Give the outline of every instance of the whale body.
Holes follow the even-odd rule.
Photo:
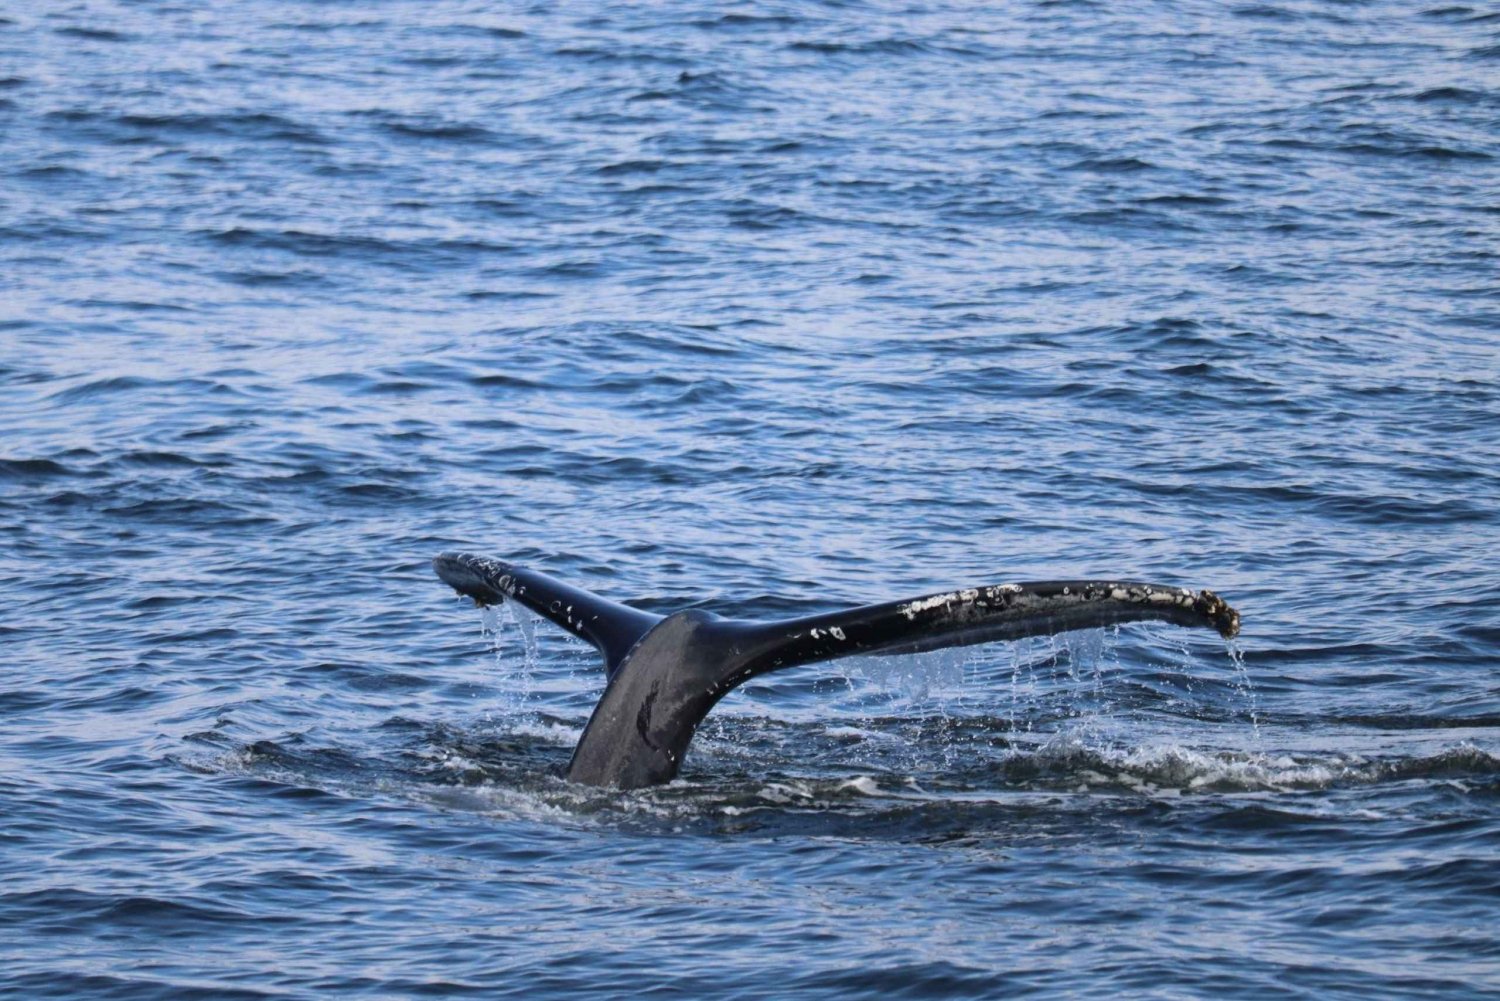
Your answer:
[[[492,558],[464,553],[443,553],[432,561],[439,578],[483,606],[513,600],[593,645],[603,657],[606,685],[564,775],[570,782],[629,790],[669,782],[676,776],[698,725],[721,698],[738,685],[761,674],[856,654],[899,654],[1033,636],[1133,621],[1155,620],[1214,629],[1227,639],[1239,632],[1240,614],[1214,593],[1133,581],[1087,580],[1010,583],[963,589],[781,621],[734,620],[693,608],[661,616],[602,598],[535,571]]]

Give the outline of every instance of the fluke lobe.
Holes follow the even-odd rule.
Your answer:
[[[1100,580],[1012,583],[959,590],[776,622],[724,618],[693,608],[662,616],[616,603],[532,570],[468,553],[443,553],[434,559],[434,570],[447,584],[485,606],[511,599],[592,644],[603,656],[607,684],[566,770],[568,781],[627,790],[667,782],[675,777],[697,727],[716,702],[736,686],[760,674],[850,655],[908,653],[1143,620],[1162,620],[1185,626],[1213,628],[1227,639],[1239,631],[1240,614],[1213,593],[1138,582]]]

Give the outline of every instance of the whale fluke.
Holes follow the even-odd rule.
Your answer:
[[[760,674],[855,654],[896,654],[1027,637],[1133,621],[1154,620],[1214,629],[1227,639],[1239,632],[1240,614],[1213,593],[1139,582],[1098,580],[1010,583],[944,592],[911,599],[774,622],[723,618],[695,608],[661,616],[610,601],[504,561],[461,553],[445,553],[434,559],[434,569],[452,588],[488,606],[511,598],[592,644],[604,657],[607,684],[565,773],[569,781],[627,789],[668,782],[675,776],[698,724],[726,692]]]
[[[664,617],[617,603],[563,583],[546,575],[497,560],[463,553],[443,553],[434,559],[433,566],[439,577],[460,593],[468,596],[481,605],[496,605],[509,598],[593,645],[603,655],[606,677],[612,677],[631,648]]]

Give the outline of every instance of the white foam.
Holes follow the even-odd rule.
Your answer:
[[[844,781],[837,788],[841,790],[851,790],[866,796],[875,796],[881,793],[878,783],[872,778],[868,776],[860,776]]]

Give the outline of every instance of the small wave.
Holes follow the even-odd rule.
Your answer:
[[[135,376],[115,376],[90,381],[55,392],[47,399],[58,402],[78,402],[146,390],[161,392],[201,391],[214,389],[215,383],[200,379],[158,380]]]
[[[627,48],[589,45],[566,45],[553,50],[552,54],[558,56],[580,58],[591,62],[647,65],[660,64],[676,67],[681,66],[686,60],[674,54],[666,55],[653,52]]]
[[[0,459],[0,479],[7,479],[19,481],[28,481],[77,475],[74,471],[63,465],[52,460],[44,459]]]
[[[526,31],[509,27],[471,24],[459,24],[437,29],[437,34],[462,35],[509,40],[513,40],[526,37]]]
[[[115,461],[128,465],[152,468],[176,468],[221,467],[229,464],[226,460],[201,459],[179,453],[156,450],[140,450],[122,453]]]
[[[268,915],[248,913],[192,900],[177,900],[145,895],[118,895],[66,887],[3,894],[6,909],[34,920],[40,916],[69,914],[71,921],[129,926],[140,925],[159,927],[163,924],[181,927],[263,921]],[[277,920],[295,921],[300,919],[282,915]]]
[[[183,497],[153,499],[104,508],[101,512],[107,516],[167,524],[211,525],[219,529],[256,527],[275,523],[275,519],[257,511],[234,504],[198,498]]]
[[[728,13],[716,18],[702,18],[687,22],[693,27],[708,30],[723,28],[739,29],[769,27],[786,27],[801,23],[802,18],[787,14],[762,14]]]
[[[818,217],[782,206],[737,202],[726,213],[729,224],[739,229],[754,230],[772,230],[812,226],[824,221]]]
[[[1452,86],[1445,86],[1422,91],[1413,95],[1412,100],[1422,103],[1445,103],[1470,105],[1495,103],[1500,100],[1496,93]]]
[[[328,141],[322,134],[307,126],[275,114],[261,112],[208,114],[188,113],[158,115],[133,113],[119,114],[83,109],[68,109],[47,113],[48,118],[82,126],[109,129],[125,128],[135,133],[146,131],[184,136],[210,136],[323,144]]]
[[[60,180],[73,181],[87,176],[87,172],[73,167],[58,165],[51,165],[24,169],[15,175],[25,180],[45,181]]]
[[[386,502],[396,502],[408,500],[416,496],[416,492],[404,487],[391,484],[375,482],[364,482],[338,487],[338,493],[344,497],[355,499],[361,502],[381,501]]]
[[[479,254],[510,254],[514,248],[504,244],[493,244],[477,240],[396,240],[364,235],[325,233],[297,230],[253,229],[237,226],[222,230],[199,230],[195,235],[221,247],[289,253],[300,257],[346,259],[389,266],[401,271],[418,271],[437,263],[470,262]],[[297,281],[318,283],[326,280],[319,276],[294,273]]]
[[[654,174],[668,165],[662,160],[629,160],[602,166],[596,169],[595,173],[604,176],[639,174]]]
[[[93,41],[106,41],[117,42],[134,40],[135,36],[129,34],[108,29],[87,27],[69,26],[55,29],[55,33],[61,36]]]
[[[797,41],[788,44],[787,48],[793,51],[811,52],[820,54],[841,55],[899,55],[925,53],[933,50],[927,43],[914,39],[888,38],[861,42],[807,41]]]
[[[249,289],[278,287],[291,288],[316,288],[330,284],[326,276],[310,271],[239,270],[218,272],[218,276],[224,280]]]
[[[610,268],[603,260],[581,259],[579,260],[563,261],[527,269],[524,273],[530,277],[544,278],[587,279],[602,277]]]
[[[1073,170],[1106,173],[1131,173],[1158,169],[1155,164],[1132,156],[1089,158],[1070,164],[1068,169]]]
[[[1235,17],[1263,20],[1271,20],[1287,22],[1300,20],[1300,16],[1295,12],[1283,8],[1266,5],[1253,5],[1234,8],[1231,12]]]
[[[391,134],[410,138],[444,140],[471,142],[492,142],[497,138],[495,134],[481,126],[465,123],[431,122],[392,122],[383,127]]]
[[[294,230],[266,231],[235,227],[226,230],[201,233],[212,242],[228,246],[241,246],[272,250],[282,250],[313,256],[329,256],[349,251],[362,252],[391,253],[394,249],[392,244],[382,239],[317,233]]]
[[[88,309],[142,313],[162,312],[167,313],[191,313],[197,310],[193,307],[169,303],[124,299],[85,298],[71,301],[70,305],[83,309]]]
[[[1308,755],[1206,751],[1171,745],[1109,750],[1093,749],[1070,737],[1059,737],[1034,753],[1021,753],[1007,760],[1002,767],[1007,780],[1033,786],[1083,791],[1115,789],[1146,793],[1292,792],[1428,778],[1484,778],[1500,775],[1500,757],[1466,743],[1425,757],[1372,760],[1356,755]]]
[[[1463,23],[1476,23],[1500,20],[1500,14],[1477,10],[1469,6],[1453,5],[1426,10],[1422,12],[1422,16],[1435,19],[1448,20]]]
[[[1482,150],[1440,145],[1420,145],[1400,146],[1381,143],[1351,143],[1332,147],[1338,151],[1362,155],[1389,157],[1402,157],[1441,160],[1474,160],[1485,161],[1493,159],[1493,155]]]
[[[1150,206],[1165,207],[1217,207],[1231,204],[1231,200],[1223,197],[1207,195],[1181,194],[1147,196],[1137,200],[1137,204]]]

